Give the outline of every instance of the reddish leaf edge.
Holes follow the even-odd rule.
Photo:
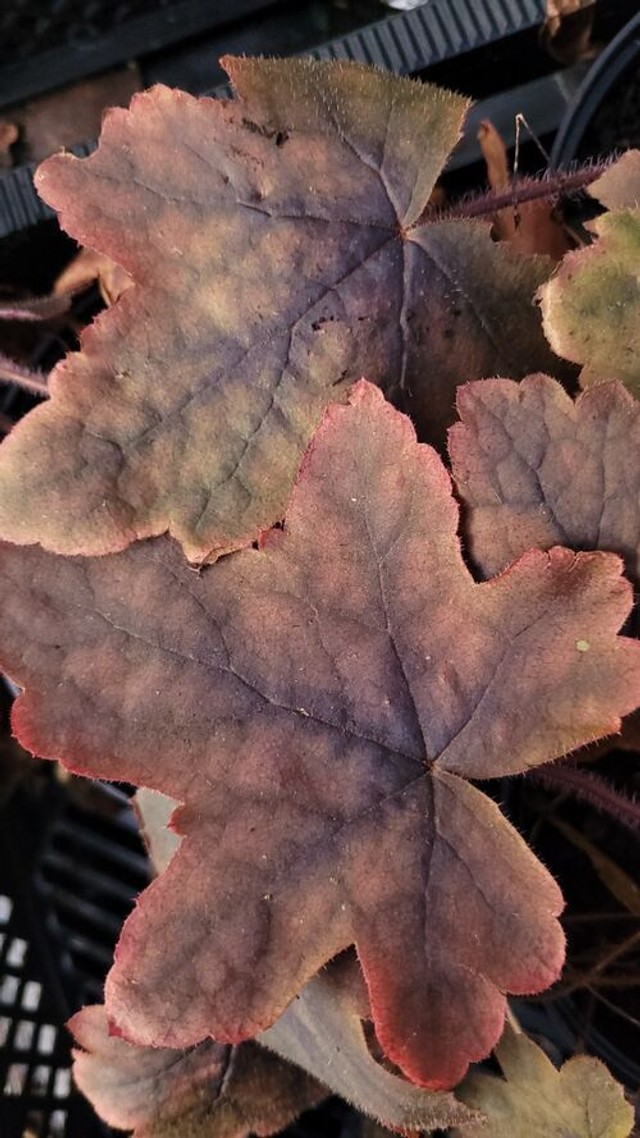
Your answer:
[[[465,551],[461,531],[462,521],[461,506],[454,478],[438,451],[429,444],[418,441],[416,430],[410,417],[393,406],[378,386],[361,376],[348,391],[344,401],[329,404],[303,455],[292,489],[287,510],[317,446],[325,432],[352,407],[370,399],[380,403],[388,417],[401,420],[407,439],[417,445],[423,460],[430,464],[432,477],[436,471],[451,496],[451,508],[456,510],[458,547],[467,571],[474,575]],[[485,589],[507,577],[520,567],[537,561],[548,566],[554,559],[587,560],[607,560],[612,567],[616,564],[621,586],[627,597],[617,630],[619,635],[634,607],[634,593],[632,584],[625,575],[624,561],[617,553],[599,550],[580,552],[561,545],[554,545],[546,550],[535,548],[526,551],[494,576],[478,579]],[[13,702],[10,714],[11,733],[24,749],[37,758],[59,762],[73,774],[94,778],[80,754],[77,761],[64,758],[58,753],[44,751],[31,726],[29,714],[29,692],[24,690]],[[583,739],[582,747],[621,733],[623,719],[619,716],[613,716]],[[286,513],[284,519],[259,531],[247,545],[257,545],[259,550],[265,549],[271,541],[278,541],[286,525]],[[464,399],[464,391],[485,383],[494,383],[500,376],[485,380],[472,381],[460,386],[458,390]],[[173,813],[168,824],[170,829],[180,835],[179,817],[182,803]],[[159,534],[150,534],[140,540],[151,540],[166,535],[170,541],[179,546],[179,541],[164,531]],[[568,745],[553,762],[560,761],[575,750]],[[207,564],[192,566],[194,572],[206,572],[211,566]],[[104,556],[123,552],[132,542],[128,542],[122,549],[110,549]],[[579,394],[578,399],[589,399],[590,392],[586,391]],[[0,539],[0,549],[14,544]],[[235,547],[226,551],[227,556],[242,550]],[[463,422],[457,422],[450,431],[463,426]],[[635,707],[625,712],[625,716],[635,711]],[[632,404],[636,401],[625,392]],[[621,637],[636,643],[635,638]],[[609,387],[623,386],[612,382]],[[160,788],[149,785],[148,789],[156,790]],[[266,1025],[260,1025],[257,1030],[263,1030]],[[55,554],[62,558],[70,555]]]
[[[445,1080],[426,1080],[422,1066],[413,1060],[410,1046],[399,1050],[397,1039],[388,1029],[384,1012],[373,993],[369,970],[359,951],[358,944],[353,944],[354,949],[367,986],[371,1008],[371,1019],[376,1025],[377,1038],[385,1054],[401,1068],[403,1074],[413,1083],[434,1092],[447,1091],[464,1077],[470,1063],[485,1059],[503,1031],[507,1007],[507,993],[503,991],[490,1028],[491,1044],[481,1043],[455,1074]],[[388,415],[401,420],[406,434],[411,442],[417,442],[416,431],[408,416],[400,414],[385,398],[381,390],[363,377],[351,387],[346,404],[332,403],[325,410],[322,421],[309,443],[301,462],[294,486],[302,479],[323,434],[352,407],[370,399],[380,403]],[[208,1038],[234,1046],[253,1038],[269,1028],[287,1008],[283,1007],[277,1016],[254,1021],[241,1031],[220,1032]],[[562,930],[558,927],[557,959],[547,963],[546,974],[542,982],[517,993],[524,996],[534,995],[555,983],[564,967],[566,943]],[[427,444],[419,444],[423,459],[431,463],[436,459],[436,468],[448,490],[452,490],[453,480],[436,451]],[[108,1014],[108,1034],[139,1046],[149,1046],[148,1041],[122,1029],[115,1018]],[[500,577],[511,571],[518,563],[539,559],[548,563],[554,555],[554,549],[547,552],[535,550],[524,555],[504,570]],[[261,551],[272,541],[279,541],[286,524],[285,516],[284,527],[274,526],[261,532],[258,544]],[[168,829],[181,836],[180,816],[184,806],[180,803],[169,818]],[[551,915],[558,918],[564,907],[564,900],[558,886],[558,902]],[[123,945],[121,936],[114,951],[114,961],[118,961]],[[587,557],[611,556],[615,558],[622,571],[622,560],[615,555],[583,554]],[[317,973],[311,969],[305,979],[306,983],[312,981]],[[574,559],[578,556],[572,551],[562,550]],[[155,887],[153,882],[144,892],[145,896]],[[181,854],[178,848],[171,860]],[[455,498],[452,494],[451,502],[454,509]],[[602,737],[599,731],[593,738]],[[136,898],[135,909],[140,904]]]
[[[287,1070],[299,1083],[297,1095],[285,1094],[286,1104],[274,1102],[275,1109],[262,1118],[260,1109],[251,1117],[255,1106],[250,1093],[244,1110],[242,1082],[236,1088],[238,1049],[226,1048],[227,1056],[205,1056],[201,1071],[196,1064],[203,1059],[202,1050],[212,1044],[209,1040],[188,1049],[136,1048],[124,1041],[127,1051],[100,1057],[100,1043],[108,1039],[101,1016],[104,1005],[85,1005],[64,1024],[72,1039],[72,1075],[76,1086],[93,1107],[97,1115],[114,1130],[134,1132],[134,1138],[158,1138],[162,1135],[183,1133],[185,1138],[223,1133],[231,1138],[230,1122],[234,1138],[247,1138],[248,1133],[263,1136],[278,1133],[304,1111],[315,1107],[330,1093],[325,1085],[293,1063],[284,1060],[276,1053],[250,1042],[243,1045],[244,1055],[240,1065],[248,1072],[264,1064],[274,1072]],[[148,1072],[137,1070],[137,1061],[148,1059],[153,1050],[165,1055],[166,1066]],[[196,1065],[186,1077],[180,1077],[180,1068],[195,1061]],[[179,1084],[177,1096],[169,1094],[177,1069]],[[231,1107],[231,1119],[226,1115],[225,1106]],[[246,1060],[250,1048],[252,1059]]]
[[[369,1002],[369,1014],[365,1017],[360,1008],[360,1020],[375,1024],[376,1039],[388,1061],[398,1068],[400,1075],[415,1086],[436,1094],[450,1091],[462,1081],[472,1064],[487,1059],[502,1035],[506,1021],[509,996],[530,997],[546,990],[559,980],[564,966],[566,954],[566,937],[558,919],[565,907],[565,901],[557,881],[545,866],[557,887],[557,903],[549,913],[555,920],[557,935],[555,960],[545,962],[545,974],[540,983],[519,987],[517,991],[497,990],[495,1013],[484,1039],[473,1052],[468,1051],[463,1061],[444,1078],[426,1078],[420,1058],[416,1058],[410,1045],[398,1045],[398,1039],[389,1025],[371,984],[369,971],[356,943],[344,947],[353,949],[364,978]],[[255,1039],[270,1029],[296,1000],[295,995],[293,1000],[279,1010],[276,1015],[254,1020],[242,1030],[227,1030],[208,1035],[185,1046],[197,1046],[209,1040],[222,1044],[236,1046]],[[109,986],[107,977],[106,999],[108,1035],[138,1047],[174,1048],[181,1049],[182,1045],[162,1041],[155,1044],[121,1027],[108,1010]],[[331,959],[318,971],[311,969],[305,977],[302,990],[337,964],[342,953]],[[179,816],[182,808],[179,804],[172,817],[168,827],[179,834]],[[114,963],[118,961],[123,944],[122,934],[114,950]],[[157,877],[140,896],[146,897],[160,881]],[[178,859],[181,851],[177,849],[170,860]],[[139,898],[135,898],[134,909],[139,908]]]
[[[77,222],[72,206],[60,205],[55,194],[51,194],[48,183],[58,160],[76,164],[91,160],[60,151],[43,160],[36,169],[33,181],[39,197],[56,212],[59,227],[83,248],[97,254],[105,252],[96,243],[89,230]],[[184,547],[185,534],[171,521],[157,525],[140,524],[134,519],[122,524],[120,538],[113,533],[100,544],[76,541],[73,556],[102,556],[123,552],[135,541],[152,539],[166,535]],[[74,355],[95,356],[94,343],[99,348],[102,341],[102,324],[110,325],[114,308],[125,309],[132,299],[124,293],[80,331],[77,349],[68,353],[54,368],[49,381],[49,395],[54,396],[65,384],[69,361]],[[158,95],[169,96],[177,104],[200,103],[206,98],[158,81],[143,90],[134,92],[127,106],[108,107],[103,116],[101,136],[107,123],[127,122],[134,111],[145,104],[154,104]],[[255,527],[233,540],[212,545],[187,561],[196,569],[213,563],[221,557],[250,547],[261,540],[262,528]],[[231,96],[223,99],[209,99],[222,114],[225,105],[246,103],[239,79],[243,63],[253,57],[239,56],[227,52],[218,59],[230,80]],[[114,263],[129,275],[134,286],[144,287],[146,277],[130,260],[125,241],[113,256]],[[365,72],[385,70],[356,62],[342,62],[340,66]],[[264,520],[267,532],[283,520],[272,513]],[[417,228],[426,221],[426,210],[407,227],[407,231]],[[461,113],[459,136],[472,101],[466,98],[466,105]],[[395,76],[400,84],[419,86],[410,76]],[[265,54],[256,58],[281,63],[281,56]],[[38,420],[38,407],[29,412],[31,424]],[[47,543],[45,549],[65,556],[61,549]],[[18,542],[25,545],[38,543],[36,538]],[[327,64],[308,62],[314,67],[325,67]],[[399,233],[403,229],[398,220]]]
[[[597,552],[581,554],[557,546],[548,551],[530,550],[491,580],[496,581],[511,572],[522,563],[537,561],[548,564],[555,557],[569,558],[574,562],[580,559],[607,559],[611,565],[616,563],[621,577],[623,566],[621,558],[614,554]],[[389,415],[398,416],[398,412],[387,403],[380,389],[361,379],[352,388],[348,403],[353,405],[367,398],[383,402]],[[344,405],[331,404],[325,413],[323,420],[306,453],[298,475],[298,481],[321,434],[335,419],[344,415],[347,409]],[[251,1038],[269,1026],[278,1017],[271,1017],[263,1022],[247,1025],[243,1031],[216,1035],[217,1042],[236,1044]],[[516,993],[522,995],[533,995],[551,985],[560,974],[564,960],[564,940],[555,961],[548,966],[546,976],[542,984]],[[26,710],[23,695],[16,701],[12,718],[14,730],[29,749],[29,731],[21,716],[21,711]],[[403,1057],[401,1063],[404,1072],[413,1081],[432,1090],[445,1089],[453,1085],[451,1081],[435,1083],[427,1083]],[[593,731],[591,739],[595,740],[620,730],[621,718],[614,717]],[[380,1041],[386,1052],[396,1057],[398,1047],[385,1040],[385,1025],[376,1014],[376,1000],[372,1004]],[[109,1034],[135,1044],[148,1046],[148,1041],[143,1041],[122,1030],[114,1020],[109,1018]],[[451,485],[451,477],[432,447],[422,443],[420,448],[427,462],[437,457],[442,476]],[[493,1043],[499,1036],[503,1026],[506,1007],[506,994],[502,991],[502,1005],[496,1017]],[[629,582],[623,581],[627,599],[626,610],[620,622],[621,626],[632,607],[632,591]],[[271,538],[276,539],[281,532],[277,526],[262,535],[261,544],[263,548]],[[484,1058],[492,1048],[483,1044],[476,1053],[468,1057],[468,1061]],[[179,817],[182,807],[178,807],[171,819],[170,828],[180,833]],[[406,431],[415,439],[415,431],[409,419],[402,415]],[[81,765],[66,763],[67,768],[79,774],[87,773]],[[558,889],[559,903],[555,917],[562,911],[563,903]],[[57,759],[61,756],[49,754],[41,757]],[[316,971],[311,971],[307,979],[311,979]],[[119,942],[115,952],[118,959]],[[366,967],[362,965],[366,976]]]

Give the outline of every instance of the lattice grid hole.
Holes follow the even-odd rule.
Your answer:
[[[29,1110],[22,1138],[65,1138],[68,1113],[64,1108],[72,1089],[71,1070],[67,1067],[57,1067],[53,1058],[59,1033],[52,1023],[39,1023],[37,1015],[43,996],[43,987],[41,983],[24,975],[28,965],[29,944],[22,936],[11,936],[10,922],[13,912],[13,903],[10,897],[0,893],[0,951],[3,967],[0,977],[0,1001],[3,1013],[0,1017],[0,1047],[12,1046],[12,1054],[4,1078],[3,1094],[9,1098],[29,1094],[37,1099],[47,1096],[58,1101],[53,1107]]]

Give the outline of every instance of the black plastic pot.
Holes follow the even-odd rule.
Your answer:
[[[632,74],[635,78],[640,72],[640,11],[625,26],[604,50],[588,73],[570,106],[557,134],[551,156],[551,164],[556,167],[564,167],[572,162],[600,156],[599,151],[594,153],[590,135],[597,117],[618,89],[622,87]],[[610,150],[622,148],[614,144]],[[637,129],[640,137],[640,122]]]

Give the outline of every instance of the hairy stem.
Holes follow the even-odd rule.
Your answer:
[[[541,1002],[550,1002],[559,997],[563,997],[581,988],[588,987],[598,981],[600,976],[608,967],[622,956],[633,950],[640,941],[640,931],[636,931],[631,936],[615,946],[609,951],[587,972],[572,978],[565,983],[554,986],[550,993],[537,998]]]
[[[571,172],[552,171],[539,178],[525,178],[515,182],[505,190],[489,191],[477,196],[473,195],[463,199],[449,208],[432,211],[427,207],[418,220],[416,225],[433,221],[480,218],[493,216],[501,210],[536,200],[551,200],[580,192],[604,173],[610,163],[601,161]]]
[[[46,378],[42,373],[32,371],[26,368],[0,353],[0,383],[16,384],[39,398],[49,398],[49,393],[47,387]]]
[[[634,831],[640,830],[640,804],[615,789],[598,775],[573,765],[557,764],[530,771],[527,777],[532,781],[552,791],[571,794],[578,799],[587,803],[599,812],[612,817],[624,826]]]
[[[57,319],[67,314],[71,306],[72,296],[71,292],[64,294],[34,297],[15,301],[0,301],[0,321],[43,322]]]

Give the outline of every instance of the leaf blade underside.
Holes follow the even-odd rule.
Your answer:
[[[117,1129],[133,1130],[135,1138],[249,1138],[250,1133],[265,1138],[280,1131],[304,1111],[326,1098],[326,1090],[311,1077],[252,1042],[235,1048],[208,1041],[187,1052],[157,1048],[139,1048],[109,1034],[106,1008],[97,1005],[86,1007],[72,1017],[68,1025],[78,1046],[73,1052],[73,1078],[103,1120]]]
[[[614,555],[532,552],[489,583],[475,584],[462,559],[449,477],[434,451],[417,443],[409,421],[385,403],[378,389],[364,382],[355,387],[349,407],[331,407],[304,461],[283,529],[269,532],[260,549],[238,552],[195,575],[168,538],[156,539],[109,558],[60,558],[35,548],[3,547],[0,568],[0,637],[4,668],[26,690],[14,709],[14,729],[25,745],[82,773],[122,779],[162,791],[185,803],[172,822],[184,839],[165,873],[148,889],[125,926],[107,986],[107,1007],[119,1031],[135,1042],[182,1048],[207,1036],[234,1042],[266,1028],[328,959],[355,942],[369,988],[376,1033],[386,1052],[412,1079],[434,1089],[455,1085],[470,1061],[487,1053],[502,1030],[506,992],[529,994],[553,982],[563,961],[559,889],[494,804],[467,781],[525,770],[619,727],[619,719],[639,702],[638,644],[615,635],[630,609],[630,591]]]
[[[364,373],[410,408],[424,435],[439,436],[453,416],[453,393],[460,380],[554,366],[531,298],[551,269],[546,259],[522,257],[495,243],[482,222],[421,222],[435,180],[458,138],[466,100],[356,64],[237,59],[226,61],[239,97],[227,102],[192,97],[160,87],[135,97],[130,110],[115,109],[105,117],[99,149],[85,161],[61,154],[44,163],[37,176],[39,190],[72,236],[121,265],[134,278],[135,286],[83,334],[82,347],[54,370],[48,403],[26,416],[0,450],[0,536],[19,543],[39,543],[58,553],[95,555],[122,550],[133,540],[169,532],[181,542],[189,559],[199,562],[251,543],[261,530],[281,519],[302,454],[327,405]]]

